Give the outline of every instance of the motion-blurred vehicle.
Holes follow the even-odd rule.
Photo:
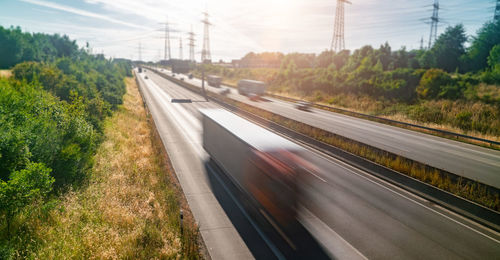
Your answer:
[[[243,195],[247,209],[259,216],[257,220],[269,223],[292,248],[297,247],[297,243],[292,237],[299,223],[296,218],[297,201],[298,197],[297,177],[309,169],[308,164],[303,158],[307,151],[303,148],[277,135],[226,110],[220,109],[201,109],[203,129],[203,146],[211,158],[236,186]]]
[[[189,62],[190,61],[184,60],[171,59],[172,72],[175,73],[188,73],[190,69]]]
[[[182,81],[184,81],[184,78],[182,77],[179,79]]]
[[[140,66],[138,69],[139,74],[140,73],[142,73],[142,68]]]
[[[222,81],[222,78],[220,76],[214,75],[208,75],[207,77],[207,81],[208,85],[214,87],[219,88]]]
[[[311,111],[312,103],[307,101],[300,101],[296,103],[295,106],[297,109],[305,111]]]
[[[147,74],[144,78],[144,79],[148,79],[148,78]]]
[[[237,85],[238,89],[238,93],[242,95],[248,95],[252,94],[260,96],[265,94],[266,89],[266,85],[264,82],[252,80],[244,79],[243,79],[239,81]]]
[[[191,74],[189,74],[188,77],[189,79],[193,79],[193,75]]]

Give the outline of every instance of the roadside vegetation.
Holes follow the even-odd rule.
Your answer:
[[[269,91],[281,95],[305,99],[315,102],[345,108],[356,111],[450,130],[495,140],[500,140],[500,21],[485,23],[475,36],[468,38],[462,25],[450,26],[438,38],[431,49],[412,50],[408,51],[404,48],[394,51],[387,43],[376,49],[370,46],[365,46],[351,53],[347,49],[338,53],[325,51],[318,55],[295,53],[285,55],[280,53],[250,53],[241,59],[240,64],[247,64],[249,68],[226,68],[214,65],[205,65],[207,74],[217,74],[223,77],[225,82],[234,85],[241,79],[246,78],[264,81],[269,84]],[[251,68],[253,66],[270,66],[275,68]],[[200,67],[194,73],[200,75]],[[471,47],[465,47],[468,40]]]
[[[182,199],[182,194],[166,174],[167,162],[156,147],[140,96],[132,76],[130,63],[125,60],[110,60],[101,55],[91,55],[66,36],[24,33],[18,28],[0,28],[0,69],[4,69],[0,78],[0,259],[27,258],[31,259],[106,258],[199,258],[197,230]],[[179,208],[186,208],[185,228],[180,231]]]
[[[155,147],[152,129],[148,121],[142,101],[135,82],[132,78],[127,78],[127,93],[124,98],[124,104],[118,108],[114,115],[104,121],[104,137],[94,157],[94,165],[83,185],[51,200],[44,208],[37,208],[34,214],[24,216],[24,226],[30,230],[29,239],[22,239],[23,243],[16,253],[28,258],[55,259],[85,259],[89,258],[106,259],[159,259],[198,258],[197,231],[190,222],[185,223],[184,232],[181,236],[179,214],[182,203],[178,197],[180,190],[176,190],[171,178],[167,174],[162,156]]]

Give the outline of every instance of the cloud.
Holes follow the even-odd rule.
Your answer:
[[[39,0],[21,0],[21,1],[32,4],[49,8],[67,12],[87,17],[100,19],[106,21],[113,23],[130,27],[138,29],[144,29],[148,30],[150,28],[130,23],[109,17],[104,15],[98,14],[83,10],[50,2]]]

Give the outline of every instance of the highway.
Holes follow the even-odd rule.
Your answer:
[[[451,173],[484,183],[500,189],[500,151],[438,137],[371,121],[348,116],[328,111],[313,108],[311,112],[302,111],[295,108],[293,103],[265,96],[266,101],[255,102],[250,100],[245,96],[239,95],[235,89],[227,87],[231,92],[228,97],[272,112],[328,131],[405,157]],[[183,75],[185,81],[201,88],[201,80],[195,78],[191,79]],[[205,85],[209,91],[219,91],[219,89]],[[164,74],[171,75],[167,70],[163,70]]]
[[[500,257],[500,234],[446,210],[423,199],[391,185],[357,169],[310,149],[305,159],[317,167],[315,174],[301,178],[301,205],[300,220],[331,258],[348,259],[494,259]],[[195,218],[199,224],[202,237],[213,259],[259,259],[278,258],[282,256],[276,246],[251,218],[247,218],[245,211],[240,209],[237,199],[226,186],[231,186],[221,176],[215,167],[210,166],[209,159],[201,144],[201,123],[198,108],[214,108],[218,106],[148,70],[140,75],[141,89]],[[192,99],[192,103],[171,103],[172,98]],[[274,101],[260,104],[274,104],[288,109],[289,104]],[[323,113],[317,110],[308,116]]]

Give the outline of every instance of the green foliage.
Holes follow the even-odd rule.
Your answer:
[[[11,222],[24,208],[35,201],[42,202],[53,188],[63,192],[66,187],[79,184],[86,176],[93,163],[93,157],[101,137],[104,119],[111,114],[111,110],[122,104],[125,91],[124,77],[131,75],[130,63],[122,60],[113,61],[105,59],[102,55],[93,56],[78,48],[76,44],[66,36],[22,33],[20,28],[0,29],[0,67],[12,67],[13,76],[8,79],[0,78],[0,229],[5,226],[10,231]],[[0,245],[0,258],[9,247],[7,242],[7,246]],[[13,238],[2,236],[3,242]]]
[[[46,167],[43,163],[37,163],[29,162],[24,169],[13,172],[7,182],[0,180],[0,211],[1,215],[5,216],[7,223],[7,231],[10,232],[10,226],[13,216],[31,202],[38,199],[43,199],[52,189],[52,183],[54,182],[54,178],[50,175],[51,169]]]
[[[50,61],[59,57],[73,57],[78,54],[78,47],[75,41],[71,41],[67,36],[49,35],[38,33],[31,34],[29,33],[23,33],[19,27],[7,29],[0,26],[0,58],[0,69],[10,68],[18,63],[25,61]]]
[[[478,31],[477,36],[473,37],[472,43],[466,55],[464,55],[463,59],[465,67],[464,66],[464,71],[478,71],[487,68],[487,58],[490,54],[490,52],[494,46],[500,44],[500,19],[496,20],[497,21],[488,22]]]
[[[444,33],[440,35],[429,52],[434,56],[436,60],[436,67],[444,70],[448,72],[453,72],[459,67],[460,63],[459,61],[461,56],[465,53],[465,49],[464,45],[467,39],[463,25],[460,24],[452,27],[448,27]]]
[[[500,44],[497,44],[492,48],[488,57],[488,64],[492,70],[498,70],[498,68],[500,65]]]
[[[424,73],[416,90],[419,97],[423,99],[432,99],[438,97],[441,92],[443,88],[453,83],[451,77],[444,71],[440,69],[429,69]]]

